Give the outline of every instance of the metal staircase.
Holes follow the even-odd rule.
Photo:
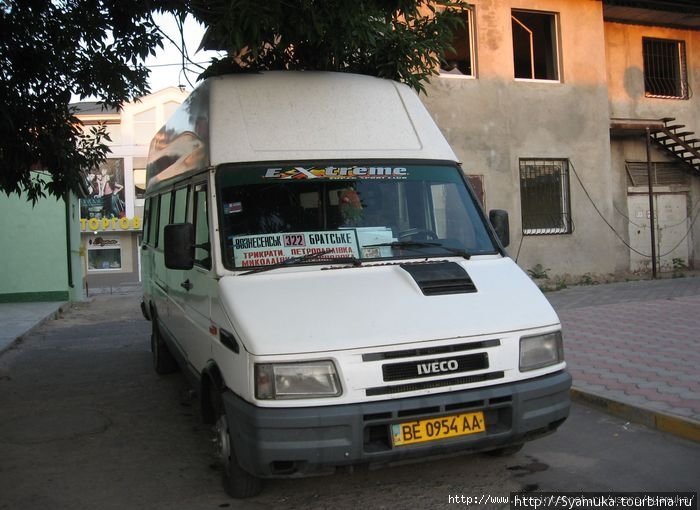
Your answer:
[[[695,174],[700,175],[700,138],[697,138],[695,133],[686,129],[685,125],[671,123],[676,119],[668,117],[661,119],[665,126],[659,130],[653,131],[650,135],[653,142],[659,147],[664,149],[682,163]]]

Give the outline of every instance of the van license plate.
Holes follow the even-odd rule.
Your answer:
[[[486,430],[483,412],[475,412],[401,423],[392,425],[392,440],[393,446],[400,446],[431,441],[483,432]]]

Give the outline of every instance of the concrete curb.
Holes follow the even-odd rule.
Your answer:
[[[1,355],[18,345],[22,341],[24,337],[35,331],[39,327],[49,321],[59,318],[60,315],[70,309],[72,305],[71,302],[64,302],[59,304],[57,308],[43,317],[39,319],[30,327],[16,336],[13,340],[8,341],[4,343],[0,343],[0,355]]]
[[[570,394],[572,400],[595,407],[611,414],[648,427],[696,442],[700,442],[700,422],[692,419],[672,415],[611,399],[602,395],[583,391],[571,387]]]

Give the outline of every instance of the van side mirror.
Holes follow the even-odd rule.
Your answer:
[[[194,264],[194,226],[190,223],[181,223],[179,224],[172,224],[164,226],[164,258],[165,266],[169,269],[188,270],[192,268]]]
[[[489,220],[503,247],[507,247],[510,243],[509,226],[509,219],[507,211],[495,209],[489,212]]]

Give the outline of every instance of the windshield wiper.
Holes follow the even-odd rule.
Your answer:
[[[365,245],[365,247],[387,247],[403,249],[412,249],[417,252],[421,248],[427,248],[436,247],[441,248],[451,253],[469,260],[471,258],[471,254],[464,250],[443,245],[443,243],[422,241],[392,241],[394,242],[381,243],[369,245]]]
[[[332,248],[331,248],[299,256],[291,257],[274,264],[263,266],[241,273],[241,275],[245,275],[267,271],[279,268],[306,262],[313,260],[322,258],[323,256],[333,252]],[[360,266],[361,264],[360,260],[353,256],[344,257],[329,258],[323,262],[334,263],[339,263],[344,264],[351,263],[356,266]]]

